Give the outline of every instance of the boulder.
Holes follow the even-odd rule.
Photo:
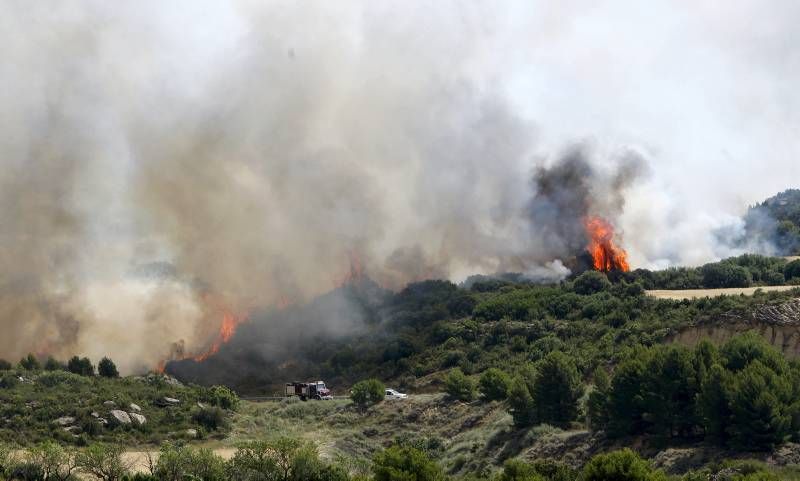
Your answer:
[[[167,397],[166,397],[158,399],[155,403],[156,405],[160,407],[174,406],[179,404],[182,402],[181,401],[175,398]]]
[[[74,423],[76,419],[76,418],[69,416],[65,416],[59,418],[54,421],[57,424],[61,426],[68,426]]]
[[[131,411],[137,412],[141,412],[141,407],[138,405],[134,403],[130,403],[129,407]]]
[[[103,403],[103,405],[106,407],[115,407],[116,405],[116,403],[114,401],[108,400]]]
[[[82,431],[81,427],[77,426],[71,426],[63,428],[64,431],[76,435],[81,433]]]
[[[198,436],[198,431],[195,429],[194,429],[191,428],[186,430],[186,436],[192,439],[196,439]]]
[[[129,412],[129,416],[133,421],[133,423],[139,426],[144,425],[146,422],[146,417],[140,414],[131,412],[130,414]]]
[[[108,420],[104,418],[98,418],[97,420],[98,424],[105,426],[109,424]]]
[[[90,413],[91,416],[95,418],[99,418],[100,417],[98,412],[94,411]]]
[[[115,424],[127,425],[132,423],[130,416],[125,411],[119,410],[111,410],[109,414],[110,416],[110,421]]]

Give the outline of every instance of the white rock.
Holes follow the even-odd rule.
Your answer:
[[[141,407],[138,405],[134,403],[129,404],[129,408],[133,411],[137,412],[141,412]]]
[[[64,416],[57,419],[53,422],[62,426],[66,426],[70,425],[74,423],[76,419],[73,417],[68,416]]]
[[[133,420],[134,424],[138,425],[140,426],[145,424],[146,422],[146,417],[140,414],[135,413],[131,412],[130,414],[129,412],[129,417]]]
[[[131,424],[131,419],[129,415],[125,411],[117,410],[113,410],[109,412],[111,420],[110,421],[115,424]]]
[[[190,429],[192,428],[188,429],[187,428],[186,433],[187,437],[192,438],[194,438],[193,439],[198,437],[198,431],[195,429]]]
[[[117,404],[113,401],[110,400],[106,401],[102,404],[106,407],[115,407],[116,405]]]

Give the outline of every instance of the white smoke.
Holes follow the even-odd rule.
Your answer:
[[[0,285],[0,356],[15,358],[32,349],[58,355],[112,353],[127,372],[154,364],[181,340],[189,351],[201,349],[219,322],[220,311],[208,303],[209,294],[243,310],[289,299],[302,300],[331,288],[357,255],[369,275],[392,288],[425,277],[463,278],[472,273],[509,269],[535,277],[566,274],[562,263],[546,250],[528,214],[535,168],[552,164],[575,141],[591,146],[589,159],[598,172],[616,172],[622,153],[636,151],[648,166],[648,173],[620,186],[624,207],[612,196],[595,198],[609,207],[633,266],[652,267],[707,261],[725,254],[717,232],[734,224],[747,205],[800,181],[797,98],[793,93],[800,72],[794,23],[799,7],[792,1],[676,4],[672,2],[495,2],[376,2],[323,3],[177,0],[128,2],[68,1],[55,4],[9,0],[0,7],[0,40],[4,54],[0,69]],[[154,261],[174,267],[170,275],[146,279],[130,273]]]

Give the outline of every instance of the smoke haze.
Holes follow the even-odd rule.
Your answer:
[[[690,8],[667,2],[559,2],[347,2],[133,2],[69,1],[50,4],[11,0],[0,6],[0,185],[0,357],[15,359],[29,351],[60,356],[111,354],[125,373],[148,368],[177,350],[200,353],[217,330],[222,314],[302,301],[329,290],[357,264],[373,279],[389,289],[423,278],[465,279],[469,274],[514,271],[539,279],[558,279],[567,273],[564,262],[583,246],[581,215],[604,215],[617,226],[634,268],[701,263],[732,252],[715,232],[734,228],[747,205],[799,182],[797,85],[800,75],[796,2],[697,2]]]

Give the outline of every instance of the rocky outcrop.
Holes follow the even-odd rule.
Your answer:
[[[763,305],[746,314],[725,314],[716,319],[701,321],[681,329],[669,336],[667,340],[671,342],[676,342],[692,347],[703,339],[707,339],[717,344],[723,343],[735,336],[750,331],[756,331],[774,347],[783,352],[788,358],[800,358],[800,299],[794,299],[785,303],[774,305]]]

